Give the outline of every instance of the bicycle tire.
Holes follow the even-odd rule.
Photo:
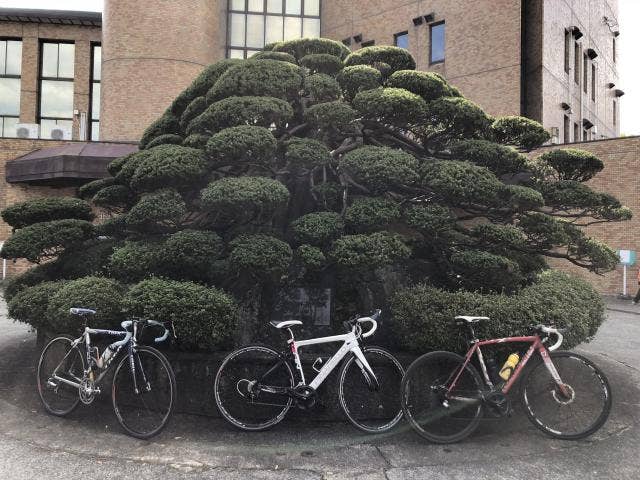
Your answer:
[[[445,404],[442,391],[444,385],[453,377],[466,359],[452,352],[436,351],[421,356],[410,365],[403,379],[401,388],[403,413],[408,422],[419,435],[432,442],[442,444],[458,442],[471,434],[478,427],[482,414],[482,403],[480,397],[482,389],[482,382],[475,368],[470,364],[463,370],[456,384],[455,393],[462,397],[478,397],[478,403],[450,400]],[[440,433],[449,430],[453,433]]]
[[[134,353],[134,365],[135,377],[139,392],[135,392],[130,364],[129,355],[125,355],[120,361],[114,373],[112,385],[112,399],[114,411],[121,426],[128,434],[136,438],[147,439],[159,433],[167,424],[175,407],[177,396],[175,375],[169,362],[163,354],[154,348],[147,346],[136,346]],[[144,378],[146,378],[148,386],[144,385]]]
[[[528,418],[537,428],[553,438],[571,440],[582,439],[592,434],[604,425],[610,413],[612,402],[611,389],[608,380],[602,371],[586,357],[576,353],[565,351],[549,352],[550,358],[558,371],[563,382],[570,387],[574,398],[563,398],[543,361],[539,361],[527,370],[522,380],[521,393],[521,400]],[[561,429],[560,425],[552,425],[552,420],[542,412],[544,405],[541,400],[553,407],[566,418],[565,413],[572,413],[575,418],[574,408],[590,422],[578,428],[575,432]],[[585,416],[589,402],[589,395],[593,396],[592,400],[596,411],[592,421]],[[583,378],[577,379],[576,374],[584,373]],[[574,365],[571,370],[567,369],[569,363]],[[536,389],[536,384],[541,384],[540,389]],[[574,371],[574,376],[570,376],[570,371]],[[576,399],[581,402],[578,407]],[[587,400],[586,405],[582,400]]]
[[[84,376],[85,366],[85,360],[83,354],[77,346],[71,347],[74,339],[68,336],[62,335],[51,340],[44,348],[40,356],[37,369],[37,386],[39,395],[46,411],[52,415],[61,416],[67,415],[75,409],[80,401],[78,388],[60,382],[56,383],[56,387],[49,383],[52,372],[47,372],[52,368],[56,368],[63,360],[65,355],[73,348],[75,352],[68,359],[69,363],[65,366],[65,372],[72,380],[80,382]],[[48,356],[54,355],[57,348],[62,348],[65,353],[57,358],[48,358]],[[60,399],[62,406],[56,407],[53,403],[54,399]],[[56,395],[48,395],[52,392]]]
[[[403,415],[400,399],[398,394],[404,373],[401,363],[389,352],[379,347],[370,346],[362,349],[364,355],[377,378],[379,385],[378,389],[369,388],[369,374],[365,372],[359,364],[355,355],[351,355],[343,362],[339,375],[339,385],[338,394],[341,407],[348,420],[357,428],[368,433],[383,433],[393,428],[401,419]]]
[[[274,369],[269,375],[269,385],[294,388],[294,375],[290,365],[281,355],[273,349],[262,345],[249,345],[234,351],[225,358],[217,372],[214,383],[214,394],[217,407],[222,416],[235,427],[247,431],[261,431],[271,428],[283,420],[291,406],[293,399],[289,396],[261,391],[257,393],[249,391],[251,382],[257,381],[273,367]],[[258,371],[259,365],[264,366]]]

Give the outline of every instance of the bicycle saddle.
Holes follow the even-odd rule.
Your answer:
[[[284,321],[280,321],[280,322],[275,321],[271,321],[270,324],[274,327],[278,329],[286,328],[297,325],[302,325],[303,323],[302,321],[296,320],[288,320]]]
[[[486,321],[490,320],[489,317],[479,316],[455,316],[455,321],[459,323],[463,321],[467,323],[477,323],[481,321]]]
[[[70,313],[76,315],[95,315],[96,311],[91,309],[81,308],[70,308]]]

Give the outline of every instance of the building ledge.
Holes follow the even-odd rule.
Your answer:
[[[35,9],[13,8],[0,8],[0,21],[4,21],[26,23],[39,23],[65,25],[102,26],[102,16],[101,12],[76,11],[69,11],[50,9]]]
[[[138,145],[131,143],[84,142],[75,142],[60,146],[42,148],[6,162],[5,175],[7,183],[21,183],[45,185],[67,186],[81,184],[91,180],[109,177],[107,166],[114,159],[138,150]]]

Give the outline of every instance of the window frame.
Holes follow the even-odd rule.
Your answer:
[[[585,52],[583,55],[583,90],[584,94],[588,94],[588,85],[589,69],[589,65],[588,56]]]
[[[429,65],[433,65],[438,64],[445,63],[446,59],[446,23],[445,19],[440,21],[429,24]],[[433,32],[435,27],[438,27],[442,25],[444,29],[443,51],[443,55],[442,59],[436,60],[433,59]]]
[[[613,99],[613,105],[612,103],[613,108],[613,112],[612,110],[613,116],[613,126],[615,127],[617,126],[618,110],[618,103],[616,99]]]
[[[42,120],[51,120],[56,122],[61,121],[70,121],[73,129],[74,120],[73,109],[70,117],[42,116],[42,90],[43,81],[51,81],[66,82],[70,83],[75,87],[75,41],[71,40],[45,39],[39,39],[38,79],[37,106],[37,120],[40,127],[40,138],[42,138]],[[42,75],[44,58],[44,44],[74,44],[74,77],[56,77],[44,76]],[[72,88],[72,99],[75,94],[75,88]]]
[[[408,31],[399,32],[394,34],[394,46],[408,50],[409,46],[409,31],[407,30]],[[406,37],[406,42],[407,46],[405,47],[399,47],[398,44],[398,38],[402,38],[400,37]]]
[[[574,46],[574,82],[578,85],[580,85],[581,73],[582,45],[577,41],[575,41]]]
[[[18,137],[16,132],[16,136],[9,137],[5,136],[5,119],[8,118],[17,119],[16,123],[19,123],[20,116],[20,112],[21,90],[22,84],[21,80],[22,76],[22,67],[19,75],[15,74],[8,74],[0,72],[0,78],[4,78],[15,79],[19,80],[18,99],[18,115],[8,115],[0,114],[0,138],[14,138]],[[22,65],[22,56],[23,38],[19,37],[7,36],[0,36],[0,41],[16,41],[21,43],[21,51],[20,62]],[[6,69],[6,55],[5,57],[5,71]]]
[[[592,102],[596,102],[596,97],[597,73],[596,64],[593,62],[591,62],[591,98]]]
[[[570,143],[571,139],[571,121],[569,115],[564,114],[566,115],[562,116],[564,117],[563,130],[563,143]]]
[[[307,15],[305,12],[305,4],[306,0],[300,0],[301,6],[301,14],[296,14],[286,13],[286,0],[282,0],[282,7],[280,13],[267,11],[267,4],[268,0],[262,0],[263,4],[263,8],[261,12],[248,10],[248,0],[243,0],[244,6],[244,10],[239,10],[233,9],[233,0],[227,0],[227,20],[225,58],[237,58],[231,56],[232,51],[242,52],[242,58],[248,58],[252,55],[263,50],[263,47],[247,47],[247,15],[257,15],[262,16],[263,34],[263,43],[267,46],[267,17],[277,17],[282,18],[282,37],[284,37],[286,18],[295,18],[300,19],[300,38],[304,38],[304,19],[318,19],[320,30],[318,39],[321,35],[322,22],[321,20],[322,4],[322,0],[318,0],[318,15]],[[239,14],[244,15],[244,39],[243,46],[236,46],[231,44],[231,20],[232,14]]]
[[[99,141],[99,138],[93,139],[93,124],[98,122],[98,129],[100,122],[100,117],[96,120],[93,119],[93,112],[94,84],[96,83],[101,84],[101,75],[99,80],[94,79],[95,48],[98,47],[102,48],[101,42],[91,42],[90,45],[91,52],[90,53],[90,57],[89,96],[89,104],[87,116],[87,126],[88,134],[87,136],[90,141]]]
[[[572,33],[569,29],[565,29],[564,50],[564,70],[567,75],[570,73],[571,63],[571,40],[573,37]]]

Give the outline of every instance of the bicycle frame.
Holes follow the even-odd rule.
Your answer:
[[[472,345],[465,357],[465,361],[459,369],[451,384],[447,389],[447,394],[450,394],[455,387],[460,376],[471,360],[474,354],[477,354],[478,359],[486,385],[492,391],[495,387],[489,376],[482,352],[481,347],[506,343],[529,343],[531,344],[525,355],[520,361],[509,379],[501,389],[501,392],[506,395],[509,392],[533,354],[537,351],[540,355],[546,367],[563,394],[568,396],[568,392],[565,387],[556,368],[550,358],[549,351],[545,346],[538,335],[528,336],[510,337],[488,340],[474,340]]]

